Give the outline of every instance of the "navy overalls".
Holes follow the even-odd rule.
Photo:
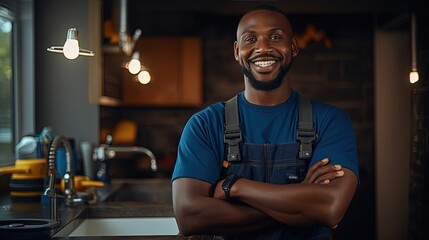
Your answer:
[[[312,152],[312,145],[316,137],[312,118],[311,105],[309,100],[300,96],[300,116],[297,141],[283,144],[261,144],[243,143],[239,126],[239,120],[237,102],[236,96],[225,104],[225,131],[226,155],[228,167],[224,169],[223,176],[227,176],[233,173],[242,177],[256,181],[280,184],[300,183],[305,177]],[[218,237],[218,239],[244,239],[248,240],[289,239],[322,239],[324,240],[331,239],[330,228],[325,226],[318,226],[310,228],[296,228],[286,225],[282,225],[285,227],[269,229],[247,235]]]

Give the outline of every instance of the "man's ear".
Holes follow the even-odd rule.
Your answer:
[[[298,42],[296,38],[294,37],[292,40],[292,56],[295,57],[298,55],[300,49],[299,48]]]
[[[238,43],[236,40],[234,43],[234,56],[236,61],[238,61]]]

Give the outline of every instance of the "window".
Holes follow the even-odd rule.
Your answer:
[[[14,40],[13,42],[14,34],[14,21],[13,16],[9,10],[1,6],[0,7],[0,161],[4,159],[11,159],[14,153],[14,121],[13,117],[14,101],[14,85],[15,81],[13,52]]]

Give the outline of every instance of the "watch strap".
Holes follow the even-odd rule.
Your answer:
[[[224,181],[222,185],[222,189],[224,190],[226,200],[231,202],[233,200],[230,195],[230,191],[232,186],[240,177],[240,176],[233,174],[228,176],[227,176]]]

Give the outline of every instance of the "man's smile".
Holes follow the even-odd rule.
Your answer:
[[[279,60],[273,59],[268,59],[264,60],[258,59],[260,60],[255,60],[251,61],[251,68],[253,69],[252,72],[254,72],[256,74],[268,74],[274,71],[278,66],[280,62]]]
[[[272,60],[270,60],[266,61],[256,61],[252,63],[260,67],[264,68],[272,66],[273,64],[277,62],[278,61]]]

